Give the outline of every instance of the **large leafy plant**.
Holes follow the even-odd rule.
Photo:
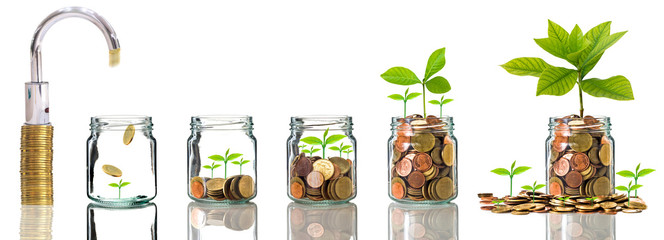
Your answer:
[[[575,69],[552,66],[540,58],[532,57],[526,57],[516,58],[502,65],[505,70],[512,74],[522,76],[533,76],[539,78],[536,95],[547,95],[562,96],[571,91],[577,84],[579,88],[580,116],[583,117],[584,110],[583,103],[583,92],[596,97],[604,97],[616,100],[633,100],[634,98],[630,82],[625,76],[618,75],[605,79],[593,78],[585,79],[586,75],[593,69],[608,48],[615,44],[627,31],[610,34],[610,28],[611,22],[606,22],[594,27],[584,34],[577,24],[572,31],[568,32],[557,24],[548,20],[548,38],[535,39],[536,44],[549,53],[570,63]]]
[[[303,142],[312,145],[317,145],[321,146],[322,150],[322,158],[325,158],[325,150],[327,145],[332,144],[333,144],[346,137],[346,135],[336,134],[332,135],[328,137],[329,129],[330,128],[326,129],[323,135],[323,139],[321,140],[320,138],[312,136],[306,137],[299,140]]]
[[[443,68],[446,62],[445,57],[445,48],[441,48],[433,52],[429,58],[427,64],[423,78],[420,80],[414,72],[407,68],[403,67],[392,67],[382,74],[381,77],[386,81],[394,84],[408,86],[416,84],[421,84],[422,88],[423,104],[423,114],[426,118],[426,91],[437,94],[444,94],[451,90],[451,87],[447,79],[441,76],[432,77]]]

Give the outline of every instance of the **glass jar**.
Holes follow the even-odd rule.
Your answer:
[[[353,240],[357,240],[357,206],[352,203],[348,203],[336,205],[328,205],[324,206],[314,205],[308,205],[296,203],[290,203],[288,206],[288,240],[318,239],[332,239]]]
[[[291,134],[287,141],[288,177],[287,194],[293,201],[301,203],[317,203],[321,204],[342,203],[352,200],[356,195],[356,140],[352,134],[352,118],[348,116],[300,116],[291,118]]]
[[[91,118],[91,134],[87,141],[87,193],[89,198],[102,204],[119,205],[131,205],[147,203],[155,197],[157,192],[156,153],[156,141],[152,134],[152,118],[147,116],[99,116]]]
[[[440,205],[417,205],[397,203],[391,203],[389,207],[389,216],[388,235],[390,240],[405,239],[458,239],[458,207],[455,203]]]
[[[614,240],[616,239],[616,235],[615,231],[616,225],[615,215],[595,214],[586,214],[573,213],[569,214],[547,214],[547,219],[546,223],[547,227],[547,240],[561,240],[584,239],[593,239]]]
[[[445,116],[440,118],[431,115],[425,119],[420,116],[410,116],[406,118],[398,117],[392,117],[392,135],[388,141],[388,191],[389,197],[395,201],[405,203],[421,203],[430,204],[450,202],[457,197],[457,140],[453,134],[453,118]]]
[[[253,203],[249,203],[233,205],[224,205],[195,202],[191,202],[188,206],[188,240],[203,240],[220,239],[223,235],[223,239],[236,239],[240,240],[257,239],[257,206]]]
[[[150,203],[142,205],[115,207],[90,203],[87,207],[87,228],[88,240],[105,240],[128,239],[157,239],[157,208],[156,204]]]
[[[552,117],[549,122],[550,134],[546,141],[546,159],[547,193],[554,195],[606,196],[614,193],[614,168],[615,164],[614,153],[614,141],[610,133],[610,119],[606,117],[598,117],[586,116],[582,118],[575,115],[563,117]]]
[[[188,149],[188,196],[195,201],[214,203],[244,203],[256,197],[256,165],[256,139],[253,134],[252,116],[213,115],[211,116],[195,116],[191,118],[191,135],[187,141]]]

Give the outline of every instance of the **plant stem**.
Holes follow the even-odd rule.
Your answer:
[[[224,178],[227,178],[227,159],[224,163],[225,170],[224,168],[225,171],[224,176]]]
[[[211,178],[215,178],[213,176],[213,169],[211,169]]]
[[[635,182],[634,182],[636,186],[638,183],[638,177],[639,176],[635,177]],[[635,190],[635,195],[633,196],[638,197],[638,189]]]
[[[510,196],[512,196],[512,182],[513,176],[510,176]]]
[[[242,175],[242,164],[240,164],[240,175]]]
[[[581,71],[578,71],[578,80],[577,84],[579,89],[579,93],[580,107],[580,118],[583,118],[584,116],[583,97],[582,90],[580,82],[582,81],[581,76]]]
[[[119,187],[118,190],[119,191],[118,198],[119,200],[121,197],[121,187]]]
[[[424,80],[422,84],[423,90],[422,94],[423,100],[423,117],[425,118],[427,117],[426,112],[426,100],[425,96],[426,90],[425,83]]]
[[[404,117],[405,119],[407,114],[406,109],[406,105],[407,101],[405,99],[404,101]]]

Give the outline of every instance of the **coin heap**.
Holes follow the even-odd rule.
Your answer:
[[[52,166],[53,152],[52,148],[53,126],[47,125],[23,125],[21,133],[21,188],[22,196],[21,200],[23,205],[53,205],[53,185]]]
[[[594,214],[589,215],[579,214],[561,215],[563,214],[549,214],[548,216],[547,223],[550,239],[616,239],[615,232],[610,230],[615,228],[615,216]]]
[[[456,227],[458,226],[457,220],[458,214],[456,208],[451,208],[432,209],[419,209],[409,210],[398,208],[393,208],[390,214],[391,233],[392,237],[389,239],[457,239]]]
[[[195,208],[191,210],[192,212],[190,222],[194,228],[201,229],[206,226],[221,226],[234,231],[244,231],[253,227],[256,222],[256,209],[254,205],[248,205],[251,207],[246,207],[220,208]]]
[[[307,199],[315,201],[329,200],[334,201],[340,201],[348,199],[354,195],[353,173],[352,163],[350,160],[339,157],[331,157],[327,160],[317,156],[309,157],[302,153],[296,156],[291,165],[290,170],[290,196],[296,199]]]
[[[357,214],[354,207],[343,207],[339,208],[335,207],[329,208],[318,208],[308,209],[295,207],[290,209],[289,215],[290,227],[290,239],[332,239],[345,240],[356,239],[357,230],[356,227]]]
[[[228,179],[221,178],[193,177],[190,181],[190,195],[198,199],[210,199],[218,201],[223,201],[227,200],[234,201],[239,201],[249,199],[255,195],[255,184],[253,178],[248,175],[237,175],[226,178]]]
[[[20,240],[48,240],[52,239],[52,228],[53,206],[48,206],[24,205],[21,209],[20,236]]]
[[[390,177],[391,177],[390,194],[393,198],[401,200],[424,201],[424,200],[443,201],[453,198],[456,194],[455,184],[456,166],[456,155],[455,140],[450,136],[449,132],[443,129],[445,125],[440,119],[434,116],[429,116],[425,119],[416,115],[399,119],[400,124],[396,129],[396,138],[393,142]]]
[[[554,127],[554,137],[550,144],[550,159],[548,167],[548,185],[549,193],[553,195],[564,195],[601,196],[613,193],[612,178],[613,178],[612,167],[613,159],[612,142],[607,135],[606,131],[602,130],[603,124],[597,119],[591,116],[580,117],[573,115],[557,119],[558,125]]]
[[[588,198],[584,196],[552,195],[536,192],[534,196],[531,191],[522,191],[516,196],[507,196],[500,199],[505,201],[502,204],[490,206],[485,202],[489,199],[493,200],[498,199],[489,193],[481,193],[477,195],[481,200],[481,210],[489,210],[494,213],[511,213],[517,215],[525,215],[531,212],[544,213],[548,212],[557,213],[569,213],[573,212],[582,213],[597,213],[613,215],[618,212],[631,213],[639,213],[643,210],[647,209],[645,202],[639,198],[632,198],[628,203],[628,196],[624,194],[614,194],[603,196],[597,196],[593,198]]]

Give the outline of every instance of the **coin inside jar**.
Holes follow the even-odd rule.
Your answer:
[[[569,138],[568,140],[571,148],[577,152],[585,152],[589,150],[592,146],[592,143],[593,139],[591,135],[587,133],[573,133]]]
[[[412,170],[412,163],[408,156],[412,155],[413,158],[415,154],[408,154],[408,155],[398,162],[397,161],[396,168],[396,172],[397,172],[399,176],[405,177],[409,175]]]
[[[435,137],[433,134],[429,133],[415,133],[411,138],[411,143],[414,149],[418,151],[419,152],[428,152],[432,150],[435,145]]]
[[[304,197],[304,193],[305,191],[304,186],[300,185],[302,184],[298,182],[292,182],[290,186],[290,191],[292,196],[297,199],[300,199]]]
[[[392,196],[398,199],[403,199],[405,196],[405,187],[401,183],[392,181],[391,190]]]
[[[571,162],[572,169],[579,171],[583,171],[587,169],[590,165],[590,161],[588,156],[584,153],[579,152],[575,153],[574,153],[572,157]]]
[[[313,169],[312,163],[311,161],[308,157],[304,156],[304,153],[299,156],[294,165],[294,170],[298,176],[304,177],[308,175]]]
[[[328,160],[337,166],[339,167],[340,173],[341,174],[347,174],[350,169],[350,164],[346,159],[339,157],[332,157]]]
[[[443,157],[443,161],[446,166],[452,166],[454,163],[455,154],[454,152],[454,148],[453,144],[446,144],[444,148],[443,149],[443,154],[442,152]]]
[[[577,188],[581,185],[583,181],[583,177],[579,172],[575,171],[570,171],[565,177],[565,181],[569,187],[573,188]]]
[[[609,144],[603,144],[600,149],[599,156],[601,162],[604,166],[608,166],[611,165],[611,154],[612,156],[611,149],[611,145]]]
[[[430,155],[434,164],[438,165],[442,165],[443,163],[442,154],[441,156],[442,150],[442,148],[440,147],[436,147],[431,151]]]
[[[325,159],[321,159],[313,163],[313,171],[317,171],[323,174],[325,180],[328,180],[333,176],[334,172],[334,165],[329,160]]]
[[[313,171],[307,175],[307,184],[310,186],[314,188],[317,188],[321,187],[324,181],[324,178],[323,174],[317,171]]]
[[[421,188],[424,184],[426,180],[426,178],[422,173],[418,171],[413,171],[415,172],[411,172],[407,179],[409,185],[414,188]]]
[[[394,144],[395,150],[396,150],[400,152],[404,152],[409,149],[409,148],[411,144],[411,137],[409,136],[403,136],[399,135],[396,140]]]
[[[415,169],[422,172],[429,170],[432,166],[432,159],[428,154],[424,153],[418,153],[413,160],[412,164]]]
[[[556,161],[553,165],[553,169],[556,175],[561,176],[561,177],[566,175],[569,171],[570,165],[568,160],[564,158],[560,158],[560,159]]]
[[[107,164],[102,166],[102,171],[107,174],[114,177],[121,177],[122,175],[122,171],[118,168],[112,165],[109,165]]]
[[[125,145],[129,145],[132,141],[135,134],[135,129],[134,125],[130,125],[132,124],[128,125],[124,133],[123,138],[123,142]]]

